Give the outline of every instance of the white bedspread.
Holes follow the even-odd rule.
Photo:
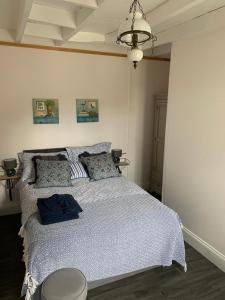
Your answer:
[[[49,274],[57,269],[65,267],[76,267],[84,273],[88,281],[94,281],[131,272],[148,267],[157,265],[168,266],[175,260],[185,267],[185,252],[182,232],[178,215],[172,210],[162,204],[139,187],[123,177],[118,177],[84,184],[77,187],[61,188],[36,189],[31,186],[26,186],[21,189],[22,222],[23,226],[21,233],[26,235],[27,249],[26,263],[27,271],[24,284],[24,289],[27,293],[27,299],[32,295],[36,288]],[[49,196],[55,193],[68,193],[73,195],[84,210],[79,219],[50,225],[41,225],[36,203],[37,198]]]

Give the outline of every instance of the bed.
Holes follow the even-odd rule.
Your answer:
[[[122,176],[90,182],[83,181],[71,187],[35,188],[35,185],[21,184],[20,193],[22,216],[22,226],[19,234],[24,238],[24,259],[26,267],[26,272],[23,286],[22,294],[26,294],[26,299],[36,299],[34,295],[45,278],[51,273],[60,268],[73,267],[80,269],[85,275],[90,286],[94,286],[98,282],[151,267],[158,266],[170,266],[174,260],[186,269],[184,244],[180,219],[176,212],[161,203],[138,186]],[[73,195],[83,209],[79,219],[42,226],[37,208],[37,198],[43,198],[60,193]]]

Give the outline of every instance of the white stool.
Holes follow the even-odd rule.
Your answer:
[[[56,271],[49,275],[44,281],[42,285],[41,294],[41,299],[44,300],[85,300],[87,296],[87,282],[85,277],[81,271],[77,269],[73,268],[64,268]]]

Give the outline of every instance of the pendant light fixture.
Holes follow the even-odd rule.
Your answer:
[[[149,24],[146,19],[144,12],[139,0],[134,0],[130,7],[129,14],[124,23],[120,26],[117,39],[117,43],[125,45],[129,47],[128,55],[128,59],[133,62],[135,70],[138,62],[142,60],[143,56],[143,50],[139,47],[146,42],[152,40],[153,45],[157,38],[157,37],[151,33],[151,28]]]

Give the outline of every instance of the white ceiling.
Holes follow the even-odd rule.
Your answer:
[[[67,47],[74,47],[87,45],[88,48],[97,48],[102,49],[109,48],[122,50],[115,43],[118,28],[127,15],[132,0],[0,0],[0,41],[6,41],[45,44]],[[183,38],[187,38],[210,31],[218,29],[225,26],[225,0],[140,0],[152,28],[152,32],[158,36],[157,46],[164,45]],[[144,47],[147,49],[151,47],[150,42]],[[168,50],[169,47],[163,47]]]

